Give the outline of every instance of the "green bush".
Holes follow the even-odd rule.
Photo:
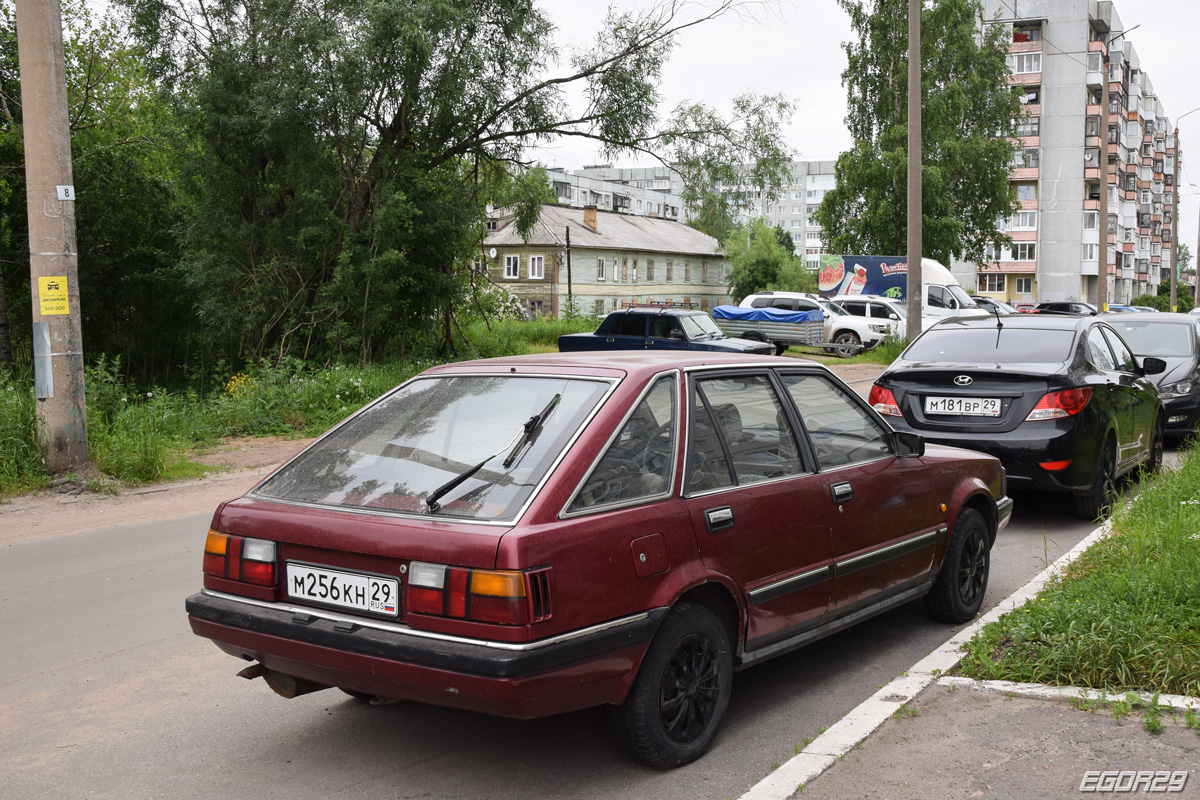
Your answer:
[[[31,370],[29,362],[18,363],[12,374],[0,369],[0,493],[5,494],[32,490],[48,484],[47,468],[36,437],[35,403]]]

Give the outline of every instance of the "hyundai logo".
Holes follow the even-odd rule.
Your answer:
[[[971,385],[973,382],[973,378],[967,375],[959,375],[954,378],[953,381],[955,385],[963,387]]]

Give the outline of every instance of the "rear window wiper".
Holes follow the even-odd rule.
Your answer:
[[[503,463],[504,468],[511,466],[517,454],[523,446],[536,440],[544,422],[561,399],[561,394],[556,394],[541,412],[529,418],[515,436],[506,446],[435,489],[424,498],[424,502],[431,513],[436,513],[441,507],[438,500],[481,470],[488,462],[509,450],[509,454]]]

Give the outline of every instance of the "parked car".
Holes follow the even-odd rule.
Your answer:
[[[704,311],[664,306],[636,306],[610,313],[593,332],[561,335],[557,343],[561,352],[575,352],[587,350],[618,350],[679,351],[690,350],[743,353],[770,354],[775,352],[775,346],[768,342],[727,337]]]
[[[1185,437],[1200,432],[1200,345],[1195,318],[1185,314],[1167,313],[1103,316],[1101,317],[1119,333],[1139,359],[1151,356],[1164,359],[1167,369],[1153,377],[1164,403],[1166,416],[1165,433],[1170,436]]]
[[[1137,311],[1146,312],[1158,312],[1158,309],[1150,306],[1137,305],[1129,306]]]
[[[1139,361],[1115,330],[1102,319],[1072,315],[1038,314],[1000,318],[948,320],[922,333],[879,378],[870,392],[870,403],[897,429],[921,433],[928,441],[974,448],[999,458],[1005,465],[1012,487],[1073,493],[1078,517],[1092,520],[1105,514],[1114,497],[1116,479],[1143,466],[1155,471],[1162,462],[1165,422],[1162,400],[1149,376],[1163,373],[1167,363],[1154,356]]]
[[[972,297],[976,304],[990,314],[1014,314],[1019,312],[1016,308],[1002,301],[983,295],[973,295]]]
[[[1034,308],[1031,313],[1040,314],[1061,314],[1084,315],[1095,315],[1099,313],[1097,307],[1090,303],[1079,301],[1056,301],[1039,303]]]
[[[203,555],[203,589],[186,601],[192,631],[247,662],[242,677],[260,677],[285,698],[335,686],[356,697],[396,698],[526,719],[606,704],[615,734],[638,760],[671,768],[701,756],[712,742],[729,702],[732,672],[780,655],[921,596],[935,619],[960,624],[977,614],[987,588],[991,547],[1012,513],[1003,470],[996,458],[955,448],[927,446],[919,435],[895,432],[853,391],[820,365],[799,359],[679,352],[525,356],[442,365],[417,376],[350,417],[246,494],[216,509]]]
[[[1200,306],[1198,306],[1193,308],[1187,312],[1189,316],[1200,316]]]
[[[888,331],[888,324],[881,321],[873,321],[852,315],[830,301],[813,294],[782,291],[770,291],[747,295],[738,305],[744,308],[771,308],[787,311],[819,311],[823,314],[822,342],[832,344],[830,351],[842,357],[849,357],[873,348],[883,341]],[[772,336],[766,336],[778,345],[792,343],[791,339],[782,339]],[[807,342],[796,343],[811,344]]]
[[[875,295],[839,295],[829,299],[852,316],[867,318],[873,322],[887,324],[889,335],[904,339],[906,334],[907,306],[904,301]]]
[[[1017,303],[1015,307],[1018,313],[1029,313],[1033,311],[1036,307],[1036,305],[1032,303]]]
[[[1124,304],[1113,304],[1108,304],[1107,313],[1139,313],[1141,310],[1136,307]]]

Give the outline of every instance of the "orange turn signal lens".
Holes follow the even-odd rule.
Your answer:
[[[499,571],[472,571],[470,591],[473,595],[514,598],[526,596],[524,574],[519,572]]]
[[[206,537],[205,552],[210,554],[223,556],[227,553],[228,540],[229,536],[210,529]]]

